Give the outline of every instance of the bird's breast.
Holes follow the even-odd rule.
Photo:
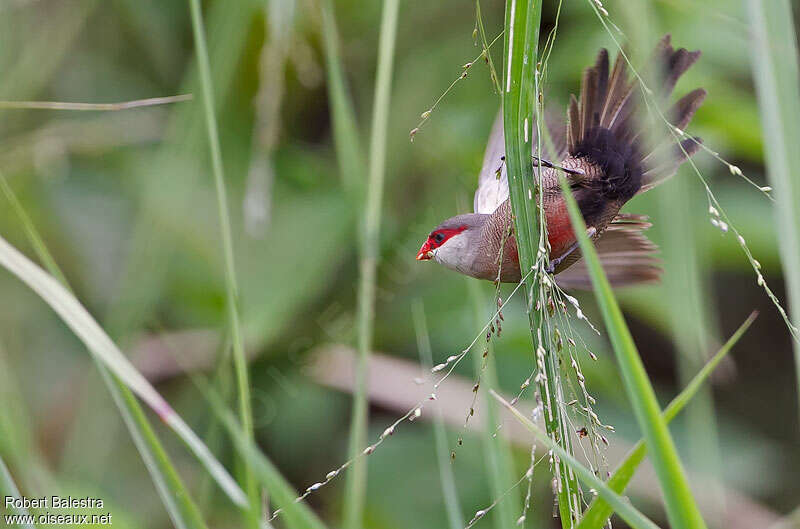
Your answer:
[[[575,243],[576,239],[574,232],[572,228],[568,213],[563,197],[559,197],[546,204],[545,209],[547,228],[548,241],[550,245],[550,260],[560,258]]]

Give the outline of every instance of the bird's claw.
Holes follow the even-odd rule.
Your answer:
[[[549,262],[545,269],[546,273],[550,274],[554,274],[557,267],[574,251],[579,247],[579,241],[574,242],[567,251],[559,257],[550,261]],[[589,227],[585,230],[587,235],[590,239],[594,238],[597,233],[596,227]]]

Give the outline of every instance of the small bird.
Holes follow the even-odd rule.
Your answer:
[[[653,188],[676,173],[679,166],[700,148],[701,139],[689,137],[676,144],[661,126],[661,135],[650,135],[644,125],[645,103],[638,80],[629,78],[626,59],[619,53],[609,74],[609,52],[602,48],[594,65],[583,73],[579,101],[572,96],[568,108],[566,126],[548,123],[552,149],[542,148],[541,158],[532,155],[532,163],[542,166],[542,189],[539,199],[545,210],[550,267],[559,285],[565,288],[592,288],[570,220],[558,180],[559,171],[567,178],[609,279],[614,287],[657,281],[661,272],[654,254],[658,248],[642,234],[651,225],[644,216],[620,213],[620,209],[636,195]],[[449,218],[431,231],[418,253],[417,260],[432,260],[468,276],[494,281],[519,282],[521,276],[513,225],[504,152],[505,147],[502,120],[499,114],[489,138],[474,200],[474,212]],[[672,48],[670,35],[666,35],[659,42],[648,65],[647,77],[654,80],[652,96],[659,105],[669,98],[679,78],[700,57],[700,52]],[[676,129],[684,130],[705,98],[707,92],[699,87],[680,99],[664,115]]]

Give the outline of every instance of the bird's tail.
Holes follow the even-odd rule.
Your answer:
[[[701,139],[690,137],[676,143],[664,125],[647,128],[646,121],[648,103],[643,96],[645,88],[640,85],[638,77],[629,78],[626,58],[619,53],[610,72],[608,51],[604,49],[599,52],[595,65],[584,72],[579,101],[572,97],[568,109],[567,144],[568,152],[574,157],[588,157],[604,169],[604,173],[610,177],[604,192],[627,200],[637,193],[645,191],[659,184],[674,174],[682,163],[699,149]],[[642,77],[651,91],[652,100],[659,106],[667,101],[680,77],[701,56],[699,51],[690,52],[683,48],[676,50],[672,47],[670,35],[665,35],[658,44]],[[683,131],[706,96],[706,90],[699,88],[687,94],[664,113],[664,117],[675,127]],[[658,118],[659,109],[653,108],[650,114]]]
[[[606,275],[612,286],[616,288],[628,286],[655,283],[659,281],[662,271],[659,260],[656,256],[658,249],[643,233],[652,226],[644,215],[619,214],[608,226],[605,232],[595,243],[596,252],[603,266]],[[584,259],[581,259],[555,276],[556,283],[561,287],[567,289],[592,290],[591,279]]]

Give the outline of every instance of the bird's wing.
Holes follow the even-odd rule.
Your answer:
[[[509,197],[509,193],[505,158],[505,149],[502,112],[498,112],[492,128],[485,152],[483,162],[478,181],[478,187],[474,196],[474,213],[491,214]],[[560,161],[565,151],[565,135],[563,123],[559,125],[559,121],[548,116],[546,120],[549,137],[543,137],[541,158],[556,162]],[[532,155],[537,147],[536,133],[535,126],[531,126]]]
[[[504,157],[505,151],[502,112],[498,112],[491,131],[484,155],[482,167],[479,174],[478,185],[474,197],[474,213],[490,214],[509,197],[509,192],[506,167]]]
[[[658,249],[642,232],[651,226],[646,216],[619,214],[608,226],[606,230],[595,243],[596,250],[610,283],[615,287],[657,282],[661,274],[660,261],[654,256]],[[556,282],[563,288],[588,290],[593,287],[584,260],[582,259],[577,262],[556,276]]]

